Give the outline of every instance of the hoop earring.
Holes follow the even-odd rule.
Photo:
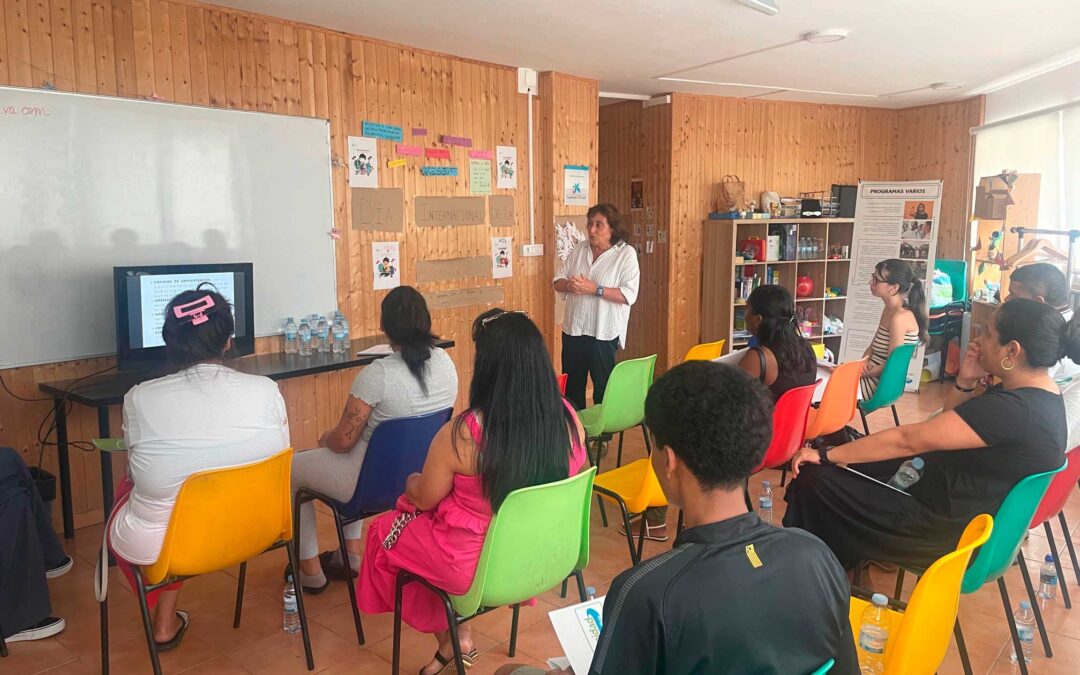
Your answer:
[[[1000,364],[1002,369],[1007,372],[1013,370],[1016,364],[1012,358],[1007,356],[1002,359]],[[1008,361],[1010,365],[1006,366],[1006,361]]]

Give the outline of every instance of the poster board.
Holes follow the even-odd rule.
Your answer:
[[[869,281],[878,262],[890,258],[900,258],[910,262],[929,293],[936,253],[942,189],[942,180],[899,182],[860,182],[856,210],[844,327],[840,351],[840,363],[860,359],[873,340],[883,308],[882,301],[871,294]],[[925,345],[920,345],[909,367],[905,391],[918,391]]]

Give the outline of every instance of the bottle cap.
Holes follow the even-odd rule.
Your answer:
[[[873,594],[871,599],[873,604],[879,606],[887,606],[888,602],[888,598],[884,594],[878,593]]]
[[[1030,609],[1031,607],[1030,602],[1026,600],[1021,600],[1023,601],[1020,601],[1019,605],[1021,609]]]
[[[595,595],[596,590],[595,587],[589,586],[587,587],[586,588],[586,594],[589,595]]]
[[[1045,562],[1049,562],[1051,563],[1055,561],[1054,556],[1051,554],[1047,554],[1045,557]]]
[[[925,464],[924,460],[920,457],[915,457],[912,461],[912,465],[916,470],[920,470],[924,468]]]
[[[762,487],[771,487],[771,482],[767,480],[766,480],[762,482]]]
[[[291,574],[286,576],[288,577],[286,578],[287,582],[292,583],[293,581],[293,577]]]

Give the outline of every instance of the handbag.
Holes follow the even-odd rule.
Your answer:
[[[394,508],[400,512],[394,520],[390,531],[384,539],[382,545],[385,550],[390,550],[395,544],[406,526],[419,515],[423,512],[410,503],[404,495],[400,495]]]
[[[725,175],[719,185],[718,206],[717,211],[721,212],[742,211],[746,210],[747,205],[746,198],[746,189],[745,184],[738,176],[732,175]]]

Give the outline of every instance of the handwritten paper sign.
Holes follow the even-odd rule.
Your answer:
[[[449,149],[443,148],[425,148],[425,157],[432,159],[450,159],[451,157]]]
[[[454,226],[485,224],[485,206],[483,197],[415,197],[415,219],[417,227]]]
[[[397,155],[416,156],[423,156],[423,149],[418,146],[399,144],[397,144],[395,148]]]
[[[491,170],[491,161],[484,159],[469,159],[470,178],[469,185],[471,194],[478,195],[490,195],[492,191]]]
[[[362,121],[362,135],[366,137],[401,142],[403,137],[402,130],[400,126],[391,125],[368,121]]]
[[[394,232],[403,232],[404,212],[403,190],[399,188],[389,188],[373,189],[357,188],[352,190],[352,225],[354,229],[369,231]]]
[[[421,174],[424,176],[443,176],[454,177],[458,175],[458,167],[436,166],[426,166],[421,168]]]
[[[465,147],[472,147],[472,139],[470,138],[447,135],[443,135],[440,142],[445,145],[451,145]]]
[[[494,195],[488,198],[489,214],[489,222],[491,227],[512,227],[514,224],[514,198],[510,195]]]
[[[493,158],[493,154],[491,150],[470,150],[468,154],[470,159],[485,159],[490,160]]]

